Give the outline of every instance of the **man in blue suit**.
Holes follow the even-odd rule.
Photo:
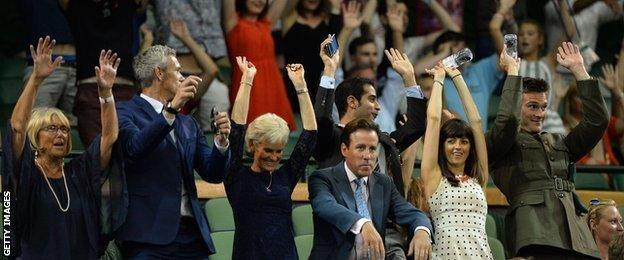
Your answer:
[[[347,124],[341,134],[341,152],[345,160],[331,168],[316,171],[309,179],[310,200],[313,208],[314,231],[314,242],[310,259],[383,259],[385,253],[383,240],[385,235],[385,225],[389,219],[398,224],[407,227],[413,237],[409,246],[408,255],[413,255],[417,259],[428,259],[431,248],[431,223],[425,214],[405,201],[397,190],[390,177],[374,171],[379,145],[379,128],[369,119],[356,119]]]
[[[157,45],[136,56],[133,64],[136,77],[142,86],[142,93],[125,102],[120,102],[117,107],[120,125],[119,141],[124,149],[126,176],[129,197],[126,221],[120,228],[117,239],[121,241],[124,258],[135,259],[193,259],[204,258],[215,252],[206,218],[199,204],[193,173],[194,169],[206,182],[221,183],[224,177],[229,156],[227,136],[230,130],[230,124],[226,113],[220,113],[216,118],[215,123],[219,131],[215,138],[215,147],[209,147],[197,123],[190,117],[178,114],[183,105],[195,95],[197,86],[201,79],[193,75],[185,79],[180,73],[180,65],[175,56],[175,51],[169,47]]]

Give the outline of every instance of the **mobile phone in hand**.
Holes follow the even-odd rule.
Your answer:
[[[504,42],[506,49],[507,54],[513,58],[516,59],[518,58],[517,37],[517,35],[513,34],[507,34],[505,35],[504,36]]]
[[[219,111],[215,108],[217,107],[213,107],[211,110],[211,124],[210,124],[212,132],[215,134],[219,134],[219,130],[216,123],[216,117],[219,113]]]
[[[333,57],[333,56],[339,48],[339,45],[337,40],[333,35],[332,37],[332,41],[324,46],[324,50],[325,54],[329,56],[330,58]]]

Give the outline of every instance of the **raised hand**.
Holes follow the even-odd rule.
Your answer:
[[[46,78],[53,73],[55,69],[59,66],[62,61],[62,56],[57,57],[53,62],[51,59],[52,51],[54,46],[56,42],[46,35],[45,39],[39,38],[36,50],[31,44],[30,46],[30,50],[33,61],[33,72],[30,77],[35,77],[35,79],[42,80]]]
[[[114,53],[110,50],[106,51],[101,49],[99,60],[99,66],[95,66],[95,72],[97,80],[98,87],[107,90],[111,90],[115,81],[117,70],[119,66],[121,59],[117,57],[117,53]]]
[[[397,4],[395,4],[390,8],[389,8],[386,14],[388,21],[388,23],[392,31],[397,32],[404,33],[405,31],[405,25],[403,20],[404,12],[404,11],[398,8]]]
[[[149,42],[150,47],[152,43],[154,38],[152,30],[145,24],[144,24],[140,26],[140,30],[141,38],[143,42]]]
[[[287,64],[286,68],[288,75],[294,86],[297,91],[302,91],[307,89],[307,88],[304,76],[305,71],[304,70],[303,66],[300,64]]]
[[[193,38],[192,37],[189,31],[185,22],[181,19],[176,17],[172,17],[170,20],[170,29],[173,35],[180,39],[180,40]]]
[[[515,4],[516,0],[500,0],[500,3],[499,10],[507,11],[511,9]]]
[[[394,70],[402,76],[404,83],[406,87],[412,86],[416,84],[414,73],[414,68],[410,61],[408,57],[405,53],[401,53],[397,50],[393,48],[384,51]]]
[[[605,64],[607,65],[603,65],[601,69],[602,69],[603,77],[600,78],[600,80],[605,87],[612,93],[616,91],[622,91],[622,85],[621,87],[619,76],[616,69],[615,69],[613,65],[609,64]]]
[[[438,62],[435,67],[431,69],[427,69],[426,72],[432,76],[433,76],[434,80],[437,81],[443,82],[444,79],[446,75],[446,74],[443,63],[442,62]]]
[[[343,23],[343,27],[350,29],[354,29],[360,26],[363,20],[363,18],[361,15],[361,4],[357,1],[349,1],[348,5],[344,3],[342,5]]]
[[[338,67],[338,64],[340,60],[340,54],[338,49],[331,58],[325,52],[325,47],[333,41],[339,40],[332,35],[328,35],[328,37],[321,43],[320,48],[319,56],[320,56],[324,64],[324,75],[328,76],[333,77]]]
[[[506,53],[506,47],[504,47],[500,55],[499,61],[499,65],[506,73],[507,71],[507,75],[512,75],[517,76],[518,74],[519,69],[521,60],[518,58],[515,59]]]
[[[202,80],[200,79],[202,78],[192,75],[183,80],[176,92],[175,96],[171,102],[171,107],[175,109],[181,109],[188,100],[192,99],[197,91],[197,87]]]
[[[256,67],[249,61],[247,61],[246,57],[242,56],[237,56],[236,59],[238,66],[242,73],[241,82],[247,84],[252,84],[254,78],[257,71]]]
[[[444,65],[444,69],[446,73],[449,77],[453,78],[462,73],[455,67],[450,68],[445,66]]]
[[[577,80],[581,80],[590,79],[590,77],[586,70],[584,65],[584,61],[578,46],[573,44],[569,42],[563,42],[559,48],[558,46],[557,61],[558,63],[572,72]]]

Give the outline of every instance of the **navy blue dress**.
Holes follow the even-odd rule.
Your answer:
[[[226,193],[233,210],[236,230],[234,240],[233,259],[298,259],[294,238],[291,216],[292,210],[292,204],[291,195],[295,186],[305,171],[316,141],[316,131],[303,131],[299,138],[290,158],[277,170],[272,173],[264,172],[257,173],[242,165],[244,146],[244,138],[246,127],[242,125],[233,124],[229,140],[232,154],[230,169],[225,182]]]
[[[64,164],[65,176],[70,196],[70,206],[67,212],[61,211],[45,179],[43,174],[34,162],[34,151],[30,148],[29,140],[26,140],[20,164],[4,169],[8,172],[3,173],[3,177],[11,178],[13,184],[11,188],[14,201],[11,217],[12,247],[12,256],[21,253],[22,259],[98,259],[99,215],[97,200],[99,193],[95,193],[95,187],[99,188],[100,174],[100,152],[99,141],[94,143],[81,155]],[[67,206],[67,195],[63,179],[48,179],[63,208]],[[12,146],[5,146],[4,159],[12,159]],[[20,171],[19,175],[15,175],[16,168]]]

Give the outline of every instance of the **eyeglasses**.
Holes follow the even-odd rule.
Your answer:
[[[595,199],[591,199],[589,204],[591,205],[589,206],[605,205],[610,204],[597,198],[593,198]]]
[[[49,126],[44,127],[41,129],[49,133],[58,133],[59,131],[64,134],[68,134],[70,130],[68,127],[64,126],[49,125]]]

